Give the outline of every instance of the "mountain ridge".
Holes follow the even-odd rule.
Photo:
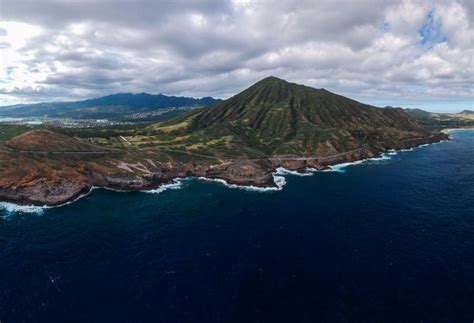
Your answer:
[[[210,97],[197,98],[178,96],[169,96],[162,94],[152,94],[141,92],[143,93],[117,93],[95,98],[76,101],[48,102],[29,104],[22,104],[0,107],[0,117],[40,117],[44,116],[53,117],[79,118],[78,119],[90,118],[113,117],[142,112],[151,112],[156,110],[177,107],[189,107],[206,106],[221,101]]]

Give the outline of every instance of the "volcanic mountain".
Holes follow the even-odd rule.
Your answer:
[[[295,155],[300,156],[327,156],[364,147],[370,147],[376,149],[404,147],[403,142],[410,139],[430,136],[430,134],[421,128],[416,121],[401,108],[377,108],[330,92],[324,89],[317,89],[288,82],[276,77],[268,77],[229,99],[194,112],[154,126],[155,130],[166,129],[173,129],[176,135],[187,134],[196,140],[200,137],[203,141],[207,141],[227,136],[227,142],[235,152],[241,152],[244,148],[263,156]]]

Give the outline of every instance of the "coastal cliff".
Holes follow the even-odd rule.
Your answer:
[[[64,204],[74,200],[87,193],[94,187],[100,187],[123,191],[134,191],[155,189],[178,178],[193,177],[204,177],[212,179],[221,179],[230,184],[245,186],[268,187],[276,187],[272,174],[279,167],[302,172],[307,168],[323,170],[333,165],[371,158],[378,155],[387,149],[406,149],[425,144],[429,144],[448,139],[447,135],[443,133],[437,133],[426,137],[403,141],[399,145],[381,148],[368,147],[358,150],[320,158],[305,158],[290,156],[245,160],[240,159],[228,160],[218,165],[188,163],[163,163],[151,160],[147,163],[133,164],[121,163],[121,168],[111,169],[99,167],[94,163],[88,164],[72,159],[62,159],[61,171],[48,166],[52,162],[45,159],[38,163],[39,158],[29,162],[30,166],[10,172],[2,170],[0,181],[0,200],[26,205],[53,206]],[[144,172],[140,174],[131,170],[138,165]]]

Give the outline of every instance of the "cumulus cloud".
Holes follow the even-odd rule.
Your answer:
[[[78,99],[120,92],[147,92],[179,95],[228,97],[264,77],[271,75],[329,90],[370,103],[440,108],[455,107],[473,108],[473,41],[473,2],[461,0],[410,0],[392,1],[360,0],[356,2],[347,0],[295,1],[233,1],[210,0],[205,1],[99,0],[70,1],[64,0],[3,0],[0,6],[0,50],[2,54],[0,77],[0,104]]]

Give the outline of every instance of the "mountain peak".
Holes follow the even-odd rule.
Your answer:
[[[269,76],[267,77],[266,77],[259,81],[260,82],[279,82],[290,83],[285,80],[280,78],[279,78],[275,76]]]
[[[323,88],[318,89],[316,88],[308,87],[308,86],[296,83],[290,82],[284,79],[274,76],[269,76],[267,77],[262,79],[249,88],[251,88],[255,86],[278,86],[282,88],[289,87],[287,88],[299,89],[301,90],[307,88],[305,89],[310,89],[313,91],[322,91],[327,93],[331,93],[331,92]]]
[[[265,86],[274,87],[282,87],[297,86],[297,84],[289,82],[283,79],[279,78],[275,76],[269,76],[264,78],[252,85],[249,89],[253,87],[257,87],[261,88]]]

